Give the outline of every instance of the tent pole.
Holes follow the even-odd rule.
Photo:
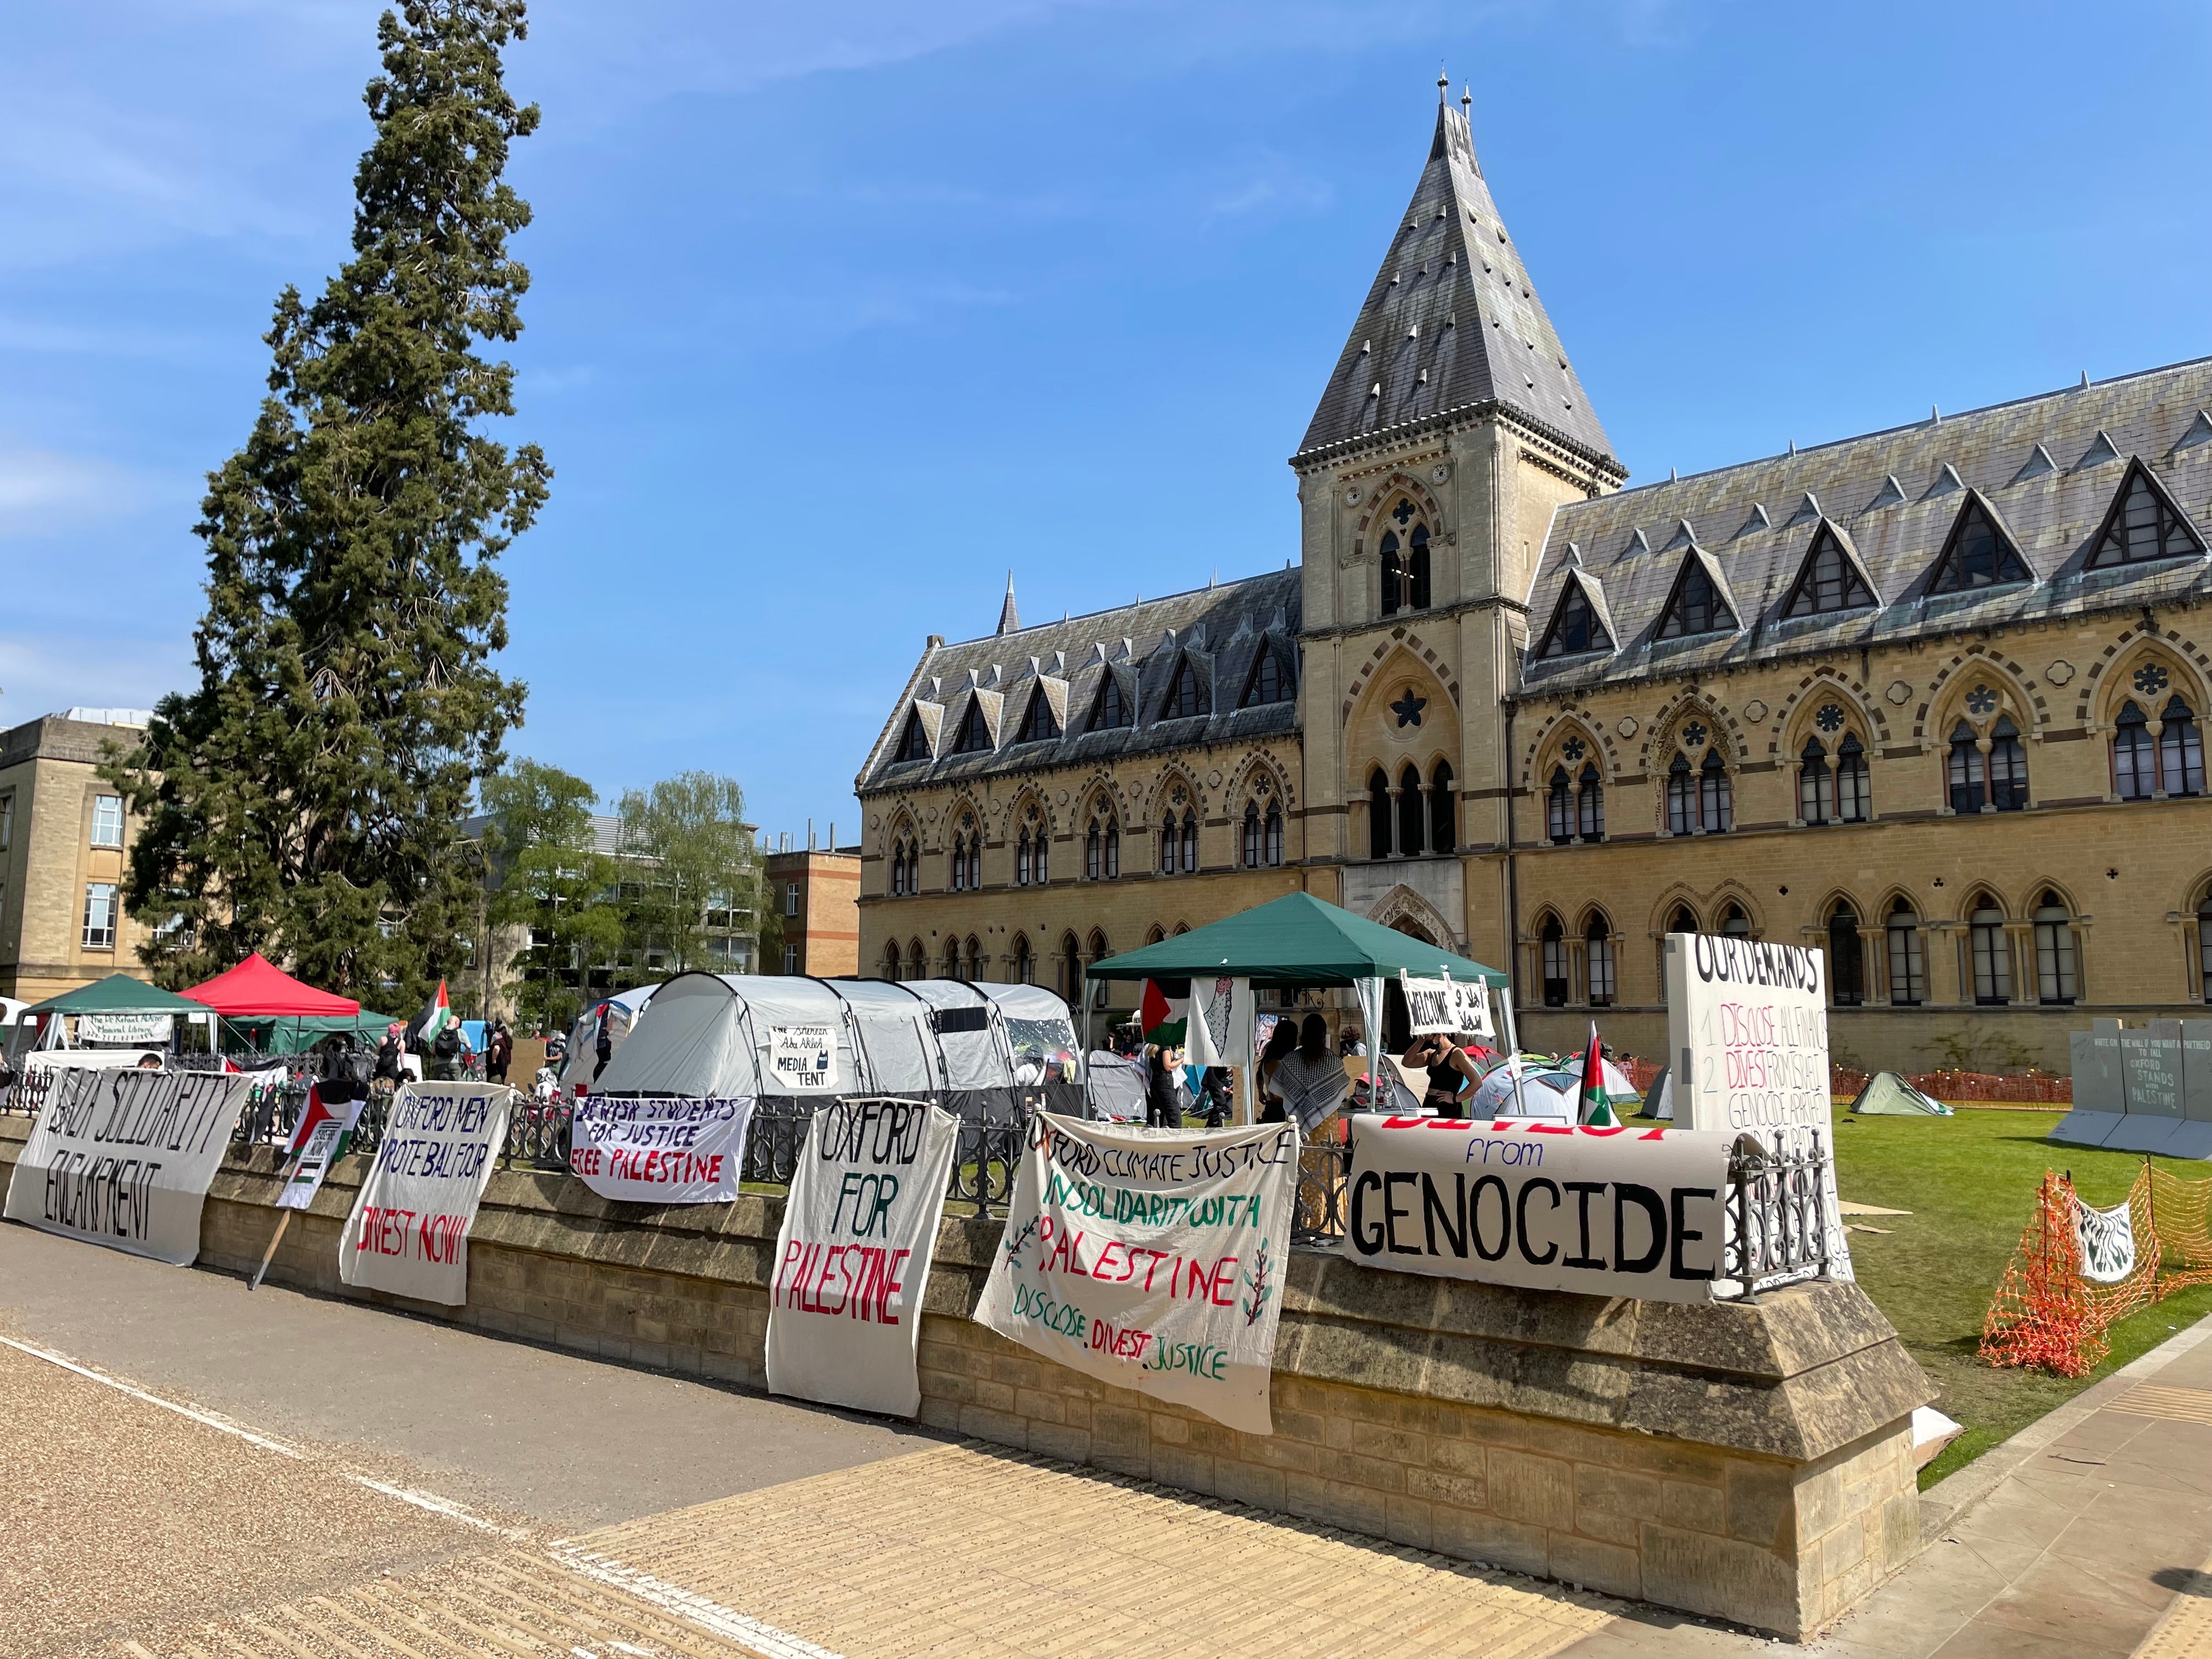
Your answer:
[[[1382,1027],[1385,1015],[1383,981],[1379,976],[1372,980],[1375,1017],[1371,1023],[1375,1028],[1365,1032],[1365,1066],[1370,1111],[1382,1110],[1376,1099],[1374,1060],[1382,1040]],[[1363,1008],[1363,1025],[1370,1024]]]
[[[1509,1051],[1508,1062],[1513,1089],[1516,1116],[1526,1116],[1522,1080],[1521,1052],[1514,1012],[1516,992],[1513,981],[1510,976],[1502,998]]]

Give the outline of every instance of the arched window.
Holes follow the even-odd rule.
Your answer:
[[[2011,969],[2009,942],[2005,932],[2003,913],[1984,895],[1969,915],[1969,930],[1974,998],[1978,1006],[2002,1006],[2011,1001]]]
[[[1700,929],[1697,916],[1686,906],[1678,905],[1669,920],[1667,929],[1670,933],[1696,934]]]
[[[1585,947],[1589,1004],[1594,1007],[1610,1006],[1615,1000],[1615,961],[1610,925],[1603,915],[1594,915],[1585,927]]]
[[[2112,765],[2116,792],[2123,800],[2150,799],[2157,787],[2156,746],[2149,732],[2147,718],[2134,700],[2125,702],[2116,720],[2112,744]]]
[[[920,893],[920,843],[919,836],[909,837],[907,846],[907,874],[905,890],[908,895]]]
[[[1381,575],[1381,614],[1385,617],[1394,615],[1406,605],[1406,569],[1402,547],[1395,532],[1386,531],[1379,544]]]
[[[1723,760],[1717,749],[1708,749],[1698,772],[1698,828],[1706,834],[1728,831],[1733,828],[1732,785]]]
[[[1194,872],[1198,867],[1199,826],[1194,809],[1187,808],[1182,817],[1180,832],[1180,867],[1183,873]]]
[[[1874,605],[1875,598],[1855,563],[1847,557],[1833,529],[1825,521],[1820,524],[1782,612],[1784,618],[1831,613]]]
[[[973,935],[966,940],[966,953],[963,979],[971,984],[983,978],[982,957],[979,940]]]
[[[2209,891],[2197,905],[2197,915],[2199,932],[2198,957],[2200,973],[2200,993],[2204,1002],[2212,1003],[2212,891]]]
[[[1016,738],[1017,744],[1058,738],[1061,734],[1060,726],[1042,685],[1038,684],[1033,690]]]
[[[1834,815],[1836,821],[1847,823],[1865,822],[1870,816],[1870,768],[1863,748],[1856,734],[1846,735],[1838,747],[1835,775]]]
[[[1410,536],[1407,589],[1409,609],[1426,609],[1431,604],[1431,565],[1429,533],[1425,525],[1416,525]]]
[[[2197,796],[2204,793],[2204,767],[2201,731],[2190,706],[2177,694],[2170,697],[2161,714],[2161,730],[2159,739],[2161,787],[2169,796]]]
[[[1099,820],[1094,817],[1087,829],[1085,844],[1085,877],[1092,880],[1101,879],[1103,872],[1103,829]]]
[[[1130,702],[1123,696],[1116,673],[1109,667],[1104,671],[1100,688],[1095,700],[1087,730],[1092,732],[1129,727],[1133,724]]]
[[[1179,660],[1160,714],[1161,719],[1178,719],[1199,716],[1209,712],[1195,665],[1187,655]]]
[[[2071,1006],[2079,997],[2076,941],[2069,914],[2063,900],[2054,892],[2047,890],[2040,895],[2033,918],[2037,963],[2039,1001],[2045,1006]]]
[[[953,890],[977,890],[981,886],[981,830],[970,823],[955,835],[950,858],[950,884]]]
[[[1273,644],[1263,640],[1249,676],[1240,703],[1241,708],[1253,708],[1291,701],[1293,688],[1281,653]]]
[[[948,938],[945,942],[942,977],[950,980],[959,981],[963,975],[960,943],[957,939]]]
[[[1721,918],[1720,931],[1723,935],[1735,938],[1748,939],[1752,933],[1750,920],[1741,906],[1732,902],[1727,907]]]
[[[2151,475],[2138,459],[2133,462],[2094,545],[2087,568],[2095,568],[2143,561],[2201,556],[2203,550],[2200,538],[2162,490],[2155,487]]]
[[[1065,933],[1060,946],[1060,990],[1062,999],[1073,1006],[1079,1006],[1083,992],[1083,969],[1081,955],[1076,934],[1071,932]]]
[[[883,972],[883,978],[887,981],[896,981],[901,978],[902,958],[899,945],[895,941],[890,941],[885,947]]]
[[[967,704],[951,749],[954,755],[988,751],[994,748],[980,701],[980,696],[971,696]]]
[[[1429,847],[1437,854],[1449,854],[1457,848],[1457,833],[1452,788],[1455,777],[1448,762],[1440,758],[1432,768],[1429,799]]]
[[[1580,787],[1577,809],[1577,833],[1585,842],[1603,840],[1605,833],[1604,810],[1604,793],[1601,775],[1593,762],[1585,762],[1578,781]]]
[[[1398,856],[1404,857],[1418,856],[1425,850],[1424,805],[1420,775],[1410,762],[1402,769],[1399,781],[1398,810]]]
[[[1893,1006],[1917,1006],[1925,1000],[1925,974],[1924,956],[1917,915],[1908,902],[1901,896],[1893,902],[1886,924],[1889,980],[1889,1000]]]
[[[1388,860],[1391,854],[1393,807],[1387,775],[1379,767],[1371,772],[1368,785],[1370,857],[1376,860]]]
[[[889,891],[891,896],[903,896],[907,890],[905,884],[905,846],[902,839],[895,839],[891,844],[889,860]]]
[[[1104,934],[1100,930],[1094,928],[1090,934],[1088,942],[1089,951],[1087,960],[1088,963],[1096,963],[1111,954],[1111,948]]]
[[[908,716],[895,759],[898,762],[922,761],[932,757],[926,731],[921,720],[918,709],[910,709]]]
[[[1284,860],[1284,817],[1279,804],[1271,802],[1266,814],[1263,834],[1265,863],[1271,867],[1280,866]]]
[[[1015,884],[1025,886],[1030,884],[1032,846],[1030,831],[1025,825],[1020,831],[1018,842],[1015,865]]]
[[[1047,827],[1042,822],[1035,827],[1032,869],[1032,883],[1037,885],[1046,884],[1048,879],[1048,836]]]
[[[1556,916],[1547,914],[1542,921],[1540,933],[1541,969],[1544,1002],[1547,1006],[1563,1006],[1566,1004],[1569,981],[1567,947],[1563,927]]]
[[[1147,946],[1163,942],[1166,936],[1165,930],[1159,924],[1154,923],[1147,931],[1145,942]]]
[[[1808,738],[1801,752],[1799,783],[1800,817],[1807,824],[1821,824],[1832,821],[1833,799],[1832,776],[1826,746],[1816,738]]]
[[[1030,943],[1025,934],[1016,934],[1012,948],[1013,982],[1025,985],[1034,983],[1035,966]]]
[[[2026,751],[2019,730],[2008,716],[2001,716],[1992,730],[1989,765],[1990,800],[1998,811],[2021,811],[2028,805],[2028,777]]]
[[[1106,821],[1104,838],[1104,879],[1118,878],[1121,866],[1121,854],[1120,834],[1117,818],[1110,817]]]
[[[1668,830],[1671,835],[1691,834],[1697,826],[1697,794],[1694,776],[1686,756],[1678,751],[1669,767],[1666,785]]]
[[[1537,654],[1545,659],[1572,655],[1596,650],[1611,650],[1613,642],[1597,613],[1589,601],[1581,580],[1571,575],[1563,584],[1560,600]]]
[[[1161,875],[1171,875],[1176,872],[1176,820],[1171,809],[1164,813],[1159,836],[1158,854],[1158,866]]]
[[[1963,719],[1957,722],[1950,737],[1947,777],[1952,811],[1961,814],[1979,812],[1987,798],[1987,769],[1972,728]]]
[[[1855,1007],[1863,1005],[1865,987],[1863,946],[1856,912],[1848,902],[1839,902],[1829,917],[1827,933],[1829,979],[1833,1002],[1839,1007]]]
[[[1555,765],[1551,776],[1547,800],[1547,835],[1555,844],[1565,844],[1572,840],[1574,834],[1574,811],[1571,781],[1564,765]]]
[[[1261,866],[1262,855],[1262,830],[1260,811],[1256,802],[1248,802],[1242,825],[1242,861],[1245,868],[1255,868]]]
[[[1702,560],[1691,554],[1674,595],[1663,611],[1657,635],[1661,639],[1695,635],[1736,627],[1736,620],[1727,602],[1710,576]]]

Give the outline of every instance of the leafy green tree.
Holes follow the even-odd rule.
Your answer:
[[[482,890],[459,827],[477,785],[498,769],[505,732],[520,718],[526,688],[494,672],[489,659],[507,643],[507,586],[495,562],[544,503],[551,472],[535,445],[510,452],[483,434],[487,418],[513,415],[511,367],[477,356],[478,342],[514,340],[528,275],[507,247],[531,211],[501,178],[510,144],[538,126],[537,106],[518,107],[503,83],[501,51],[526,33],[522,0],[411,0],[379,21],[382,67],[364,94],[375,134],[357,169],[352,257],[312,302],[288,286],[275,307],[269,395],[244,446],[212,475],[196,531],[208,549],[207,610],[196,634],[198,687],[163,698],[141,747],[110,769],[143,820],[126,883],[131,913],[166,929],[144,951],[162,984],[188,984],[258,948],[314,983],[407,1008],[460,963]]]
[[[733,779],[696,769],[623,794],[620,801],[621,853],[641,862],[623,872],[631,943],[645,951],[660,953],[669,970],[732,971],[736,965],[727,952],[725,927],[742,935],[754,933],[762,912],[760,860],[750,826],[744,822],[744,792]]]
[[[607,959],[624,939],[623,917],[612,901],[617,881],[617,860],[594,850],[591,812],[596,793],[581,778],[524,758],[484,783],[481,793],[487,820],[482,842],[492,886],[486,915],[492,928],[524,927],[530,943],[513,958],[514,980],[502,988],[514,997],[520,1029],[567,1030],[581,1011],[582,994],[567,981],[571,970]]]

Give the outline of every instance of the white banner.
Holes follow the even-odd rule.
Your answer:
[[[1037,1114],[1033,1119],[1003,1238],[974,1318],[1044,1357],[1115,1385],[1188,1406],[1238,1430],[1272,1433],[1269,1388],[1299,1156],[1297,1131],[1282,1123],[1209,1132],[1155,1132]]]
[[[76,1036],[80,1042],[106,1042],[166,1046],[171,1042],[173,1032],[173,1016],[167,1014],[88,1013],[78,1017]]]
[[[2098,1210],[2083,1204],[2077,1196],[2075,1200],[2076,1235],[2082,1279],[2097,1285],[2122,1283],[2134,1274],[2139,1263],[2132,1227],[2131,1205],[2125,1203],[2112,1209]]]
[[[5,1216],[39,1228],[180,1266],[197,1260],[204,1198],[223,1156],[248,1093],[247,1079],[234,1074],[68,1067],[51,1071],[44,1105],[15,1165],[7,1195]]]
[[[912,1418],[921,1401],[916,1363],[921,1310],[959,1131],[959,1119],[934,1105],[895,1099],[825,1102],[811,1119],[779,1231],[766,1342],[767,1379],[769,1391],[860,1410]]]
[[[829,1024],[773,1025],[769,1027],[769,1079],[772,1091],[817,1091],[836,1088],[836,1027]]]
[[[1835,1190],[1826,1004],[1828,982],[1824,951],[1734,937],[1669,933],[1664,949],[1672,1101],[1677,1121],[1693,1129],[1752,1133],[1773,1152],[1802,1157],[1817,1144],[1830,1158],[1824,1186],[1831,1275],[1847,1280],[1854,1275]]]
[[[466,1301],[468,1234],[504,1139],[514,1091],[504,1085],[410,1081],[396,1093],[381,1143],[356,1201],[338,1251],[341,1280],[348,1285],[452,1305]]]
[[[357,1097],[326,1102],[324,1091],[337,1092],[342,1085],[328,1082],[312,1085],[308,1100],[286,1152],[291,1164],[277,1200],[278,1207],[301,1210],[308,1209],[337,1158],[343,1154],[366,1102]],[[353,1083],[349,1088],[357,1091],[362,1085]]]
[[[1443,978],[1430,979],[1415,977],[1401,970],[1401,985],[1407,1004],[1412,1035],[1464,1035],[1492,1039],[1496,1035],[1484,981],[1462,982]]]
[[[592,1095],[576,1100],[573,1120],[571,1169],[592,1191],[610,1199],[661,1205],[726,1203],[738,1195],[753,1098],[616,1097]]]
[[[1525,1287],[1673,1302],[1709,1301],[1721,1266],[1728,1165],[1734,1134],[1666,1129],[1455,1121],[1362,1114],[1350,1121],[1351,1163],[1343,1256],[1364,1266]]]
[[[1252,1050],[1255,1005],[1249,980],[1229,977],[1194,977],[1192,981],[1184,1048],[1188,1064],[1199,1066],[1243,1065]]]

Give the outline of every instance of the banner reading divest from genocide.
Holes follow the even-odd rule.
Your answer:
[[[505,1137],[514,1091],[505,1085],[410,1081],[395,1095],[383,1139],[356,1202],[339,1249],[340,1277],[345,1284],[455,1306],[466,1301],[468,1234]]]
[[[571,1169],[592,1191],[611,1199],[665,1206],[728,1202],[738,1195],[753,1097],[695,1098],[675,1097],[612,1097],[593,1095],[576,1100],[573,1119]]]
[[[958,1143],[959,1119],[934,1105],[896,1099],[827,1102],[812,1117],[789,1193],[777,1243],[766,1345],[766,1369],[769,1391],[853,1408],[912,1418],[921,1406],[916,1358],[921,1310],[949,1177]]]
[[[1830,1272],[1837,1279],[1854,1277],[1834,1182],[1825,951],[1735,937],[1669,933],[1663,945],[1672,1092],[1676,1119],[1692,1129],[1751,1133],[1774,1152],[1802,1157],[1817,1146],[1831,1155],[1823,1183]]]
[[[975,1315],[976,1321],[1055,1361],[1121,1387],[1189,1406],[1236,1429],[1270,1434],[1269,1381],[1287,1255],[1300,1143],[1295,1128],[1281,1123],[1211,1132],[1153,1132],[1038,1114],[1033,1118],[1001,1244]]]
[[[1458,1121],[1361,1114],[1351,1118],[1347,1224],[1340,1253],[1362,1266],[1540,1289],[1678,1302],[1710,1300],[1721,1265],[1730,1134],[1666,1129]]]
[[[4,1214],[32,1226],[180,1266],[192,1264],[199,1252],[201,1207],[249,1093],[249,1079],[236,1074],[56,1067],[48,1075],[46,1097],[10,1180]]]

